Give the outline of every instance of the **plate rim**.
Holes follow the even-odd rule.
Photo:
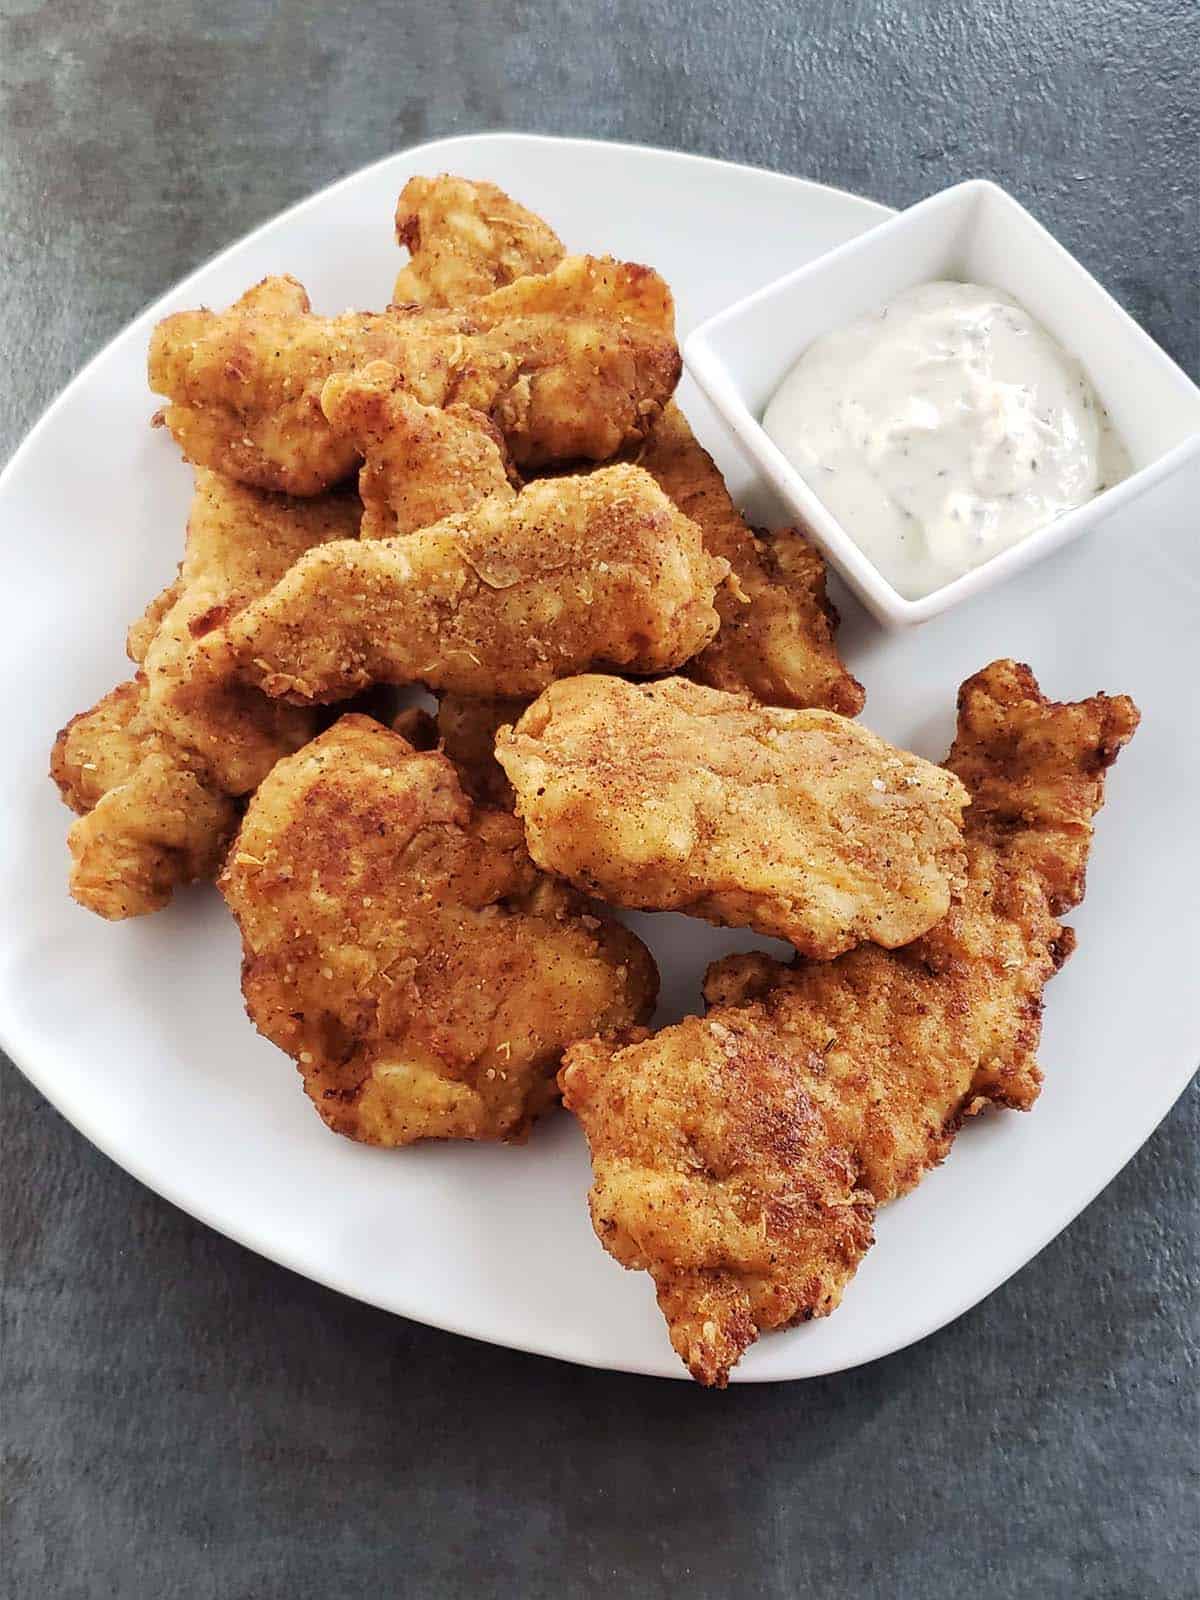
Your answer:
[[[297,1253],[284,1245],[267,1245],[235,1221],[216,1221],[205,1205],[181,1198],[169,1176],[150,1175],[142,1157],[115,1153],[117,1141],[95,1131],[90,1117],[58,1092],[54,1067],[58,1052],[25,1037],[26,1030],[8,1006],[8,982],[0,978],[0,1045],[18,1070],[75,1130],[114,1164],[163,1200],[247,1250],[328,1290],[387,1313],[481,1343],[600,1370],[688,1382],[688,1375],[664,1341],[662,1363],[656,1367],[581,1353],[566,1354],[518,1335],[498,1338],[461,1323],[454,1317],[416,1313],[299,1262]],[[372,173],[395,162],[493,144],[564,147],[667,158],[695,169],[719,169],[818,191],[875,211],[879,221],[895,213],[889,207],[851,191],[767,167],[641,143],[500,130],[444,136],[397,149],[335,179],[267,218],[202,261],[122,325],[58,391],[22,437],[0,473],[1,500],[27,454],[76,389],[117,344],[145,328],[170,301],[241,248]],[[895,1344],[883,1330],[850,1360],[833,1356],[802,1373],[786,1375],[738,1368],[730,1381],[739,1384],[789,1383],[850,1371],[931,1338],[989,1296],[1028,1265],[1095,1200],[1158,1129],[1197,1071],[1192,1053],[1178,1071],[1165,1073],[1161,1093],[1150,1103],[1153,1120],[1146,1130],[1122,1142],[1122,1155],[1099,1180],[1076,1191],[1061,1209],[1048,1212],[1037,1242],[1015,1265],[1005,1265],[980,1288],[967,1288],[937,1320]]]

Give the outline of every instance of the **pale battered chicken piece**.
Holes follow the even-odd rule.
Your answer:
[[[515,498],[502,438],[485,414],[466,407],[435,408],[423,405],[406,390],[395,368],[382,360],[350,373],[336,375],[327,380],[320,397],[324,415],[339,435],[348,438],[365,460],[358,477],[363,513],[360,536],[372,540],[413,533],[455,513],[469,511],[490,495]]]
[[[219,883],[244,939],[243,987],[249,1014],[261,1032],[296,1060],[317,1110],[333,1130],[368,1143],[399,1146],[423,1138],[512,1139],[524,1136],[533,1118],[556,1098],[554,1073],[564,1047],[578,1038],[627,1026],[649,1015],[658,985],[652,957],[633,935],[533,869],[512,815],[473,807],[444,755],[415,753],[401,738],[365,716],[347,715],[308,747],[278,764],[251,802]]]
[[[77,716],[59,733],[51,758],[51,774],[67,804],[81,815],[67,834],[71,854],[70,893],[79,904],[111,921],[149,913],[165,907],[177,886],[214,876],[239,817],[239,805],[213,787],[192,758],[154,725],[147,714],[145,679],[137,679],[121,684],[90,710]]]
[[[717,602],[721,620],[718,636],[686,668],[686,676],[716,689],[750,693],[765,704],[797,708],[821,707],[852,717],[862,710],[865,691],[840,660],[835,639],[838,615],[826,596],[825,565],[821,556],[794,527],[761,536],[755,534],[738,511],[714,462],[696,439],[678,406],[669,404],[635,459],[652,475],[677,506],[700,526],[709,553],[729,560],[733,578]]]
[[[1056,918],[1081,899],[1093,816],[1103,802],[1103,773],[1135,731],[1139,713],[1124,695],[1059,705],[1045,700],[1028,668],[999,660],[962,686],[958,734],[947,764],[973,792],[966,822],[967,884],[946,919],[916,943],[894,953],[864,946],[831,963],[782,966],[761,955],[735,956],[715,965],[705,986],[711,1010],[625,1047],[590,1040],[569,1051],[560,1079],[567,1105],[581,1118],[593,1156],[592,1216],[600,1241],[622,1264],[652,1272],[674,1347],[699,1382],[720,1385],[758,1333],[831,1312],[869,1243],[874,1206],[906,1191],[945,1156],[963,1119],[992,1103],[1026,1110],[1042,1082],[1036,1060],[1043,987],[1071,950],[1074,936]]]
[[[181,575],[182,562],[177,576],[150,601],[141,616],[131,623],[126,633],[126,652],[130,660],[137,666],[141,666],[152,643],[164,619],[180,599],[183,593],[183,583]]]
[[[686,675],[717,689],[749,692],[765,703],[800,708],[818,705],[853,717],[863,708],[864,690],[843,665],[834,642],[838,615],[826,597],[824,561],[798,530],[787,528],[765,537],[756,535],[738,512],[714,463],[694,436],[681,410],[671,401],[635,456],[676,504],[700,526],[709,552],[729,560],[734,579],[717,600],[722,625],[718,636],[688,667]],[[397,235],[413,254],[397,283],[397,296],[433,306],[453,306],[525,274],[547,273],[556,266],[564,250],[545,222],[491,185],[445,175],[409,180],[397,209]]]
[[[198,649],[198,643],[237,615],[249,602],[268,592],[306,551],[329,542],[355,537],[363,511],[358,497],[344,491],[310,499],[270,495],[204,470],[198,471],[179,578],[165,593],[172,603],[152,602],[146,618],[158,621],[142,653],[149,719],[184,749],[198,758],[207,777],[224,793],[241,796],[253,790],[279,758],[301,747],[317,730],[312,710],[285,705],[234,679],[232,661],[219,651]]]
[[[523,698],[474,698],[445,694],[439,699],[436,722],[436,730],[445,753],[455,764],[468,791],[477,801],[511,811],[514,806],[513,791],[495,756],[496,734],[501,727],[515,723],[527,709],[528,701]]]
[[[302,494],[317,493],[347,476],[359,461],[354,442],[329,427],[319,399],[328,378],[381,359],[391,362],[416,401],[435,406],[463,405],[485,413],[502,434],[514,462],[522,468],[575,459],[604,460],[641,442],[678,381],[680,367],[671,294],[659,275],[644,266],[585,256],[565,258],[550,275],[523,278],[453,311],[399,309],[326,318],[311,314],[304,291],[291,279],[267,279],[224,314],[203,310],[176,313],[159,323],[151,337],[149,385],[169,402],[158,415],[189,459],[259,488]],[[288,298],[296,303],[287,311],[264,310],[262,302]]]
[[[566,252],[549,225],[490,183],[442,174],[434,178],[416,176],[407,182],[396,205],[395,227],[398,243],[409,250],[412,260],[399,272],[393,293],[394,303],[438,307],[457,306],[529,274],[544,274],[554,269]]]
[[[621,464],[582,477],[531,483],[513,500],[495,495],[475,508],[401,539],[333,543],[305,554],[270,593],[244,609],[212,648],[233,647],[245,679],[276,695],[302,703],[341,700],[370,684],[422,682],[433,689],[474,696],[533,696],[557,677],[600,665],[645,674],[668,670],[691,657],[716,632],[715,592],[727,573],[726,564],[705,554],[699,532],[639,468]]]
[[[614,677],[588,675],[558,681],[536,700],[514,729],[501,729],[495,752],[513,787],[531,855],[539,865],[613,904],[643,909],[679,911],[788,940],[810,958],[828,960],[866,940],[891,948],[908,943],[943,918],[962,876],[961,814],[969,795],[948,771],[896,748],[855,722],[828,711],[772,708],[675,677],[639,686]]]

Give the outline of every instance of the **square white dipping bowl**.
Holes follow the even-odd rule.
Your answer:
[[[683,347],[686,365],[743,445],[845,580],[880,621],[893,625],[916,624],[1002,581],[1088,529],[1200,453],[1200,391],[1078,262],[1012,197],[989,181],[973,180],[943,191],[733,304],[697,328]],[[1005,290],[1036,318],[1062,347],[1081,361],[1131,459],[1131,474],[1086,504],[1055,519],[980,566],[919,600],[905,598],[892,587],[766,433],[759,422],[767,404],[804,349],[817,337],[877,310],[911,287],[940,278],[977,283]]]

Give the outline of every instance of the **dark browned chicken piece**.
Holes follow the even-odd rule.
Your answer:
[[[248,1011],[261,1032],[296,1060],[315,1106],[334,1131],[372,1144],[403,1145],[423,1138],[514,1139],[523,1137],[533,1119],[557,1098],[554,1072],[565,1045],[588,1034],[626,1027],[649,1016],[658,984],[652,957],[634,936],[574,894],[539,875],[524,851],[519,824],[510,814],[473,806],[446,756],[414,751],[402,738],[367,717],[349,714],[300,752],[279,763],[251,801],[220,882],[244,939],[243,985]]]
[[[865,691],[840,660],[835,637],[838,617],[826,594],[826,566],[819,552],[793,527],[756,535],[738,511],[714,462],[696,439],[678,406],[672,402],[655,424],[637,459],[681,509],[700,526],[708,551],[729,561],[733,578],[719,599],[720,627],[717,637],[686,667],[686,675],[715,689],[750,693],[765,704],[798,709],[823,708],[853,717],[863,709]]]
[[[391,717],[388,725],[418,751],[440,750],[453,762],[465,792],[476,803],[512,812],[513,794],[502,768],[495,758],[495,738],[498,728],[517,719],[525,708],[525,700],[479,699],[443,694],[438,703],[436,717],[420,707],[406,707]]]
[[[966,682],[960,692],[958,733],[947,763],[973,793],[966,824],[967,884],[943,923],[901,951],[863,946],[830,963],[783,966],[761,955],[732,956],[709,971],[706,1014],[626,1045],[590,1040],[569,1051],[559,1080],[590,1141],[594,1171],[591,1207],[597,1235],[619,1262],[652,1273],[674,1347],[699,1381],[719,1386],[758,1333],[832,1312],[870,1241],[873,1208],[910,1188],[945,1156],[962,1121],[990,1104],[1028,1109],[1042,1080],[1036,1061],[1043,987],[1073,947],[1073,934],[1056,919],[1081,899],[1094,814],[1102,804],[1104,773],[1136,729],[1138,712],[1124,695],[1059,705],[1043,698],[1028,667],[1000,660]]]
[[[523,698],[472,698],[447,694],[439,699],[436,726],[444,750],[459,770],[468,792],[478,801],[508,810],[513,810],[513,791],[495,755],[496,735],[500,727],[516,723],[529,703]]]

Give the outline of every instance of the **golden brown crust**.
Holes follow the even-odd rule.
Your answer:
[[[711,969],[705,986],[710,1011],[626,1049],[591,1043],[568,1052],[561,1078],[567,1103],[578,1111],[592,1148],[602,1218],[619,1196],[621,1237],[666,1238],[685,1193],[694,1214],[685,1223],[695,1247],[681,1265],[669,1249],[643,1249],[677,1348],[701,1381],[723,1383],[732,1361],[760,1330],[780,1325],[773,1305],[762,1318],[754,1307],[764,1271],[794,1316],[827,1312],[869,1240],[869,1208],[902,1193],[944,1157],[962,1120],[989,1103],[1027,1109],[1042,1081],[1036,1061],[1043,987],[1073,942],[1055,916],[1077,902],[1105,770],[1137,727],[1137,710],[1124,696],[1063,705],[1045,700],[1027,668],[1001,660],[967,681],[960,694],[959,731],[948,764],[973,790],[966,822],[967,882],[946,919],[919,940],[897,952],[864,946],[830,962],[783,966],[762,955],[733,956]],[[776,1074],[805,1112],[808,1141],[779,1174],[765,1153],[752,1171],[751,1196],[730,1224],[727,1191],[719,1186],[726,1139],[737,1153],[742,1135],[747,1082],[766,1071]],[[783,1179],[822,1197],[823,1212],[809,1210],[793,1256],[776,1250],[766,1269],[752,1247],[754,1219],[773,1238],[764,1197]],[[680,1188],[688,1177],[677,1140],[680,1105],[690,1138],[699,1127],[718,1147],[716,1192]],[[722,1298],[700,1293],[699,1271],[719,1275]],[[860,1221],[854,1248],[844,1249],[848,1204]],[[846,1173],[842,1195],[827,1187],[830,1164]]]
[[[722,623],[717,637],[688,666],[686,675],[715,689],[750,693],[766,704],[796,708],[821,707],[852,717],[864,707],[864,690],[839,659],[835,638],[838,615],[827,598],[824,560],[798,531],[790,527],[762,537],[753,532],[733,503],[720,473],[674,402],[667,407],[636,457],[678,506],[700,526],[709,552],[729,560],[733,579],[717,603]]]
[[[517,1139],[555,1097],[554,1070],[565,1044],[593,1032],[627,1027],[649,1015],[658,981],[649,954],[633,936],[536,872],[526,855],[514,817],[472,806],[445,756],[416,753],[396,735],[365,717],[349,714],[301,752],[280,762],[252,800],[220,884],[243,932],[243,985],[248,1009],[259,1030],[297,1060],[313,1103],[333,1130],[368,1143],[398,1145],[424,1138]]]
[[[797,529],[783,529],[765,538],[752,531],[736,508],[714,463],[697,441],[680,409],[671,401],[653,425],[633,458],[650,472],[677,506],[700,526],[709,552],[729,560],[734,580],[719,596],[720,633],[687,668],[687,675],[716,689],[750,693],[767,704],[794,707],[823,707],[853,717],[863,708],[863,689],[841,662],[834,639],[838,615],[826,597],[824,561]],[[494,186],[441,174],[435,179],[415,178],[406,185],[397,210],[397,234],[414,258],[398,279],[396,297],[449,308],[522,276],[549,273],[563,257],[562,245],[543,221]]]
[[[455,513],[468,511],[488,496],[514,497],[502,435],[486,415],[467,407],[436,408],[420,405],[405,388],[394,366],[380,360],[349,374],[335,374],[325,384],[320,398],[325,417],[338,433],[351,440],[365,461],[359,475],[359,491],[364,507],[360,537],[374,539],[393,537],[417,531]]]
[[[623,464],[577,478],[530,483],[514,501],[495,495],[472,510],[401,539],[334,543],[306,554],[271,592],[242,611],[213,649],[232,648],[246,680],[299,703],[342,699],[374,682],[423,682],[433,689],[474,696],[530,696],[557,677],[601,664],[640,673],[668,670],[694,653],[716,630],[713,594],[726,575],[725,564],[705,555],[699,533],[640,469]]]
[[[393,301],[437,307],[453,307],[507,285],[523,275],[547,273],[557,265],[565,253],[562,244],[546,223],[490,183],[442,174],[433,178],[410,178],[399,196],[395,218],[397,242],[409,250],[411,259],[396,278]]]
[[[69,890],[78,903],[111,921],[161,910],[178,886],[214,875],[238,819],[238,805],[210,785],[194,760],[156,727],[146,714],[146,683],[140,678],[121,684],[94,707],[72,719],[58,735],[51,757],[51,774],[67,804],[80,815],[67,835],[72,859]]]
[[[595,1178],[589,1199],[594,1228],[605,1248],[627,1268],[651,1272],[674,1347],[698,1382],[724,1387],[730,1370],[760,1332],[830,1312],[871,1241],[873,1203],[858,1187],[855,1165],[847,1152],[831,1146],[819,1114],[787,1057],[762,1038],[741,1039],[734,1031],[692,1017],[652,1038],[617,1049],[597,1039],[570,1048],[560,1078],[565,1105],[579,1117],[590,1143]]]
[[[282,576],[297,556],[316,543],[355,532],[361,511],[357,497],[342,493],[301,501],[251,490],[211,472],[199,472],[192,504],[185,553],[178,575],[129,630],[128,649],[143,670],[72,721],[57,738],[50,769],[68,804],[85,817],[70,830],[71,892],[79,902],[109,919],[145,914],[165,906],[175,886],[214,876],[241,810],[235,799],[252,789],[279,757],[299,747],[318,730],[315,711],[280,704],[233,677],[228,653],[207,653],[199,642]]]
[[[126,634],[126,652],[132,662],[140,668],[148,650],[159,630],[165,617],[181,598],[183,587],[181,577],[177,575],[175,579],[161,590],[148,604],[143,614],[130,625]]]
[[[380,359],[390,362],[416,401],[433,406],[463,405],[485,413],[501,432],[518,467],[577,459],[604,460],[640,442],[677,383],[680,369],[671,296],[663,280],[648,267],[593,257],[569,257],[544,277],[522,278],[455,311],[390,310],[322,318],[300,309],[262,309],[279,280],[268,280],[223,314],[204,310],[177,313],[161,321],[152,334],[149,363],[150,386],[168,400],[159,415],[189,459],[259,488],[309,496],[333,485],[353,471],[359,455],[352,442],[329,425],[320,407],[326,380]]]
[[[144,700],[144,682],[134,679],[118,685],[89,710],[76,714],[57,734],[50,761],[50,774],[65,803],[80,816],[91,810],[109,789],[127,780],[143,754],[146,729],[141,719]]]
[[[1059,916],[1082,901],[1093,816],[1103,803],[1104,774],[1136,730],[1139,714],[1129,697],[1100,695],[1074,704],[1046,701],[1028,665],[1002,659],[965,682],[958,695],[958,731],[946,765],[973,791],[972,824],[977,836],[987,835],[1012,868],[1037,879],[1053,915]]]
[[[228,653],[212,648],[210,638],[278,582],[307,550],[357,534],[362,509],[357,496],[343,491],[307,500],[274,495],[240,485],[216,473],[199,471],[189,518],[185,555],[170,605],[161,612],[158,628],[144,649],[148,716],[166,734],[196,759],[215,788],[239,796],[251,792],[279,758],[301,747],[318,730],[312,711],[275,702],[256,688],[236,680]]]
[[[676,910],[786,939],[812,958],[829,959],[867,939],[890,948],[907,943],[944,917],[962,873],[961,814],[968,793],[953,775],[882,740],[856,723],[829,711],[772,708],[675,677],[642,686],[594,674],[557,681],[533,703],[515,728],[501,730],[495,753],[512,784],[531,853],[538,865],[615,904],[650,910]]]

